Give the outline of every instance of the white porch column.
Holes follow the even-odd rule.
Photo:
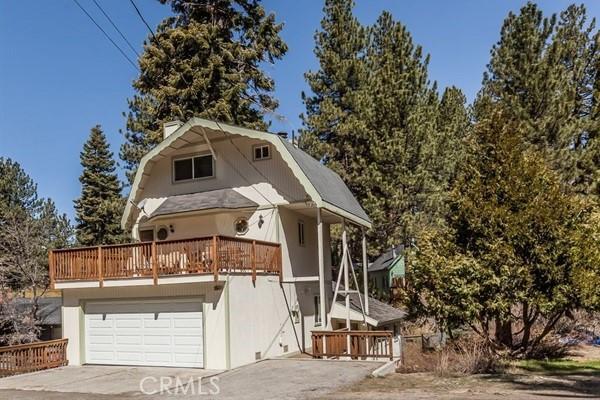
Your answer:
[[[369,315],[368,287],[368,274],[367,267],[368,269],[367,248],[367,243],[365,230],[363,227],[362,232],[362,252],[363,274],[364,292],[364,296],[365,314]]]
[[[323,224],[322,217],[321,208],[317,208],[317,228],[318,256],[319,278],[319,288],[320,302],[319,306],[321,319],[321,326],[329,328],[327,325],[328,318],[326,312],[326,297],[327,293],[325,290],[325,277],[324,248],[324,241]]]
[[[349,284],[349,267],[347,257],[348,259],[348,249],[347,238],[346,223],[345,219],[342,219],[342,241],[343,245],[342,256],[343,257],[342,264],[342,268],[344,268],[344,287],[345,295],[346,317],[346,327],[349,331],[351,327],[350,316],[350,300],[349,293],[350,289]]]

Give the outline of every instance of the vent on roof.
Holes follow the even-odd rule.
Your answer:
[[[163,133],[164,137],[162,138],[166,138],[174,132],[180,127],[183,125],[183,122],[179,121],[180,120],[177,120],[173,121],[167,122],[163,124]]]
[[[275,133],[280,137],[286,139],[288,138],[288,133],[284,131],[282,131]]]

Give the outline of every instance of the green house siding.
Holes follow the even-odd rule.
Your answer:
[[[383,293],[389,291],[393,278],[401,278],[405,276],[405,266],[404,257],[398,257],[388,268],[378,271],[369,272],[369,278],[375,288],[379,291]]]
[[[398,257],[392,264],[389,269],[388,268],[390,283],[393,277],[404,277],[405,275],[405,264],[404,257]]]

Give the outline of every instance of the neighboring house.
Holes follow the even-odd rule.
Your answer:
[[[405,268],[404,245],[398,245],[379,256],[368,268],[369,279],[373,288],[380,294],[389,294],[391,288],[396,286],[399,284],[403,285],[405,277]]]
[[[344,319],[345,315],[328,315],[333,298],[330,245],[330,225],[350,224],[363,229],[370,228],[370,220],[339,176],[280,136],[195,118],[184,124],[177,122],[165,125],[164,140],[141,160],[121,223],[136,241],[132,244],[57,250],[50,253],[50,273],[53,286],[63,292],[63,336],[69,339],[67,354],[70,365],[101,364],[200,367],[212,369],[229,369],[267,357],[289,354],[311,348],[311,330],[330,328]],[[374,314],[367,321],[373,329],[389,321]],[[364,318],[353,313],[353,322],[362,322]]]
[[[42,340],[48,340],[59,339],[62,337],[61,322],[61,313],[62,299],[59,297],[42,297],[38,299],[38,311],[37,315],[39,320],[39,325],[41,329],[39,338]],[[34,301],[30,298],[19,297],[14,300],[16,310],[20,312],[30,312],[33,302]]]

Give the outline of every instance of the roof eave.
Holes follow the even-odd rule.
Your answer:
[[[139,189],[139,185],[147,165],[152,159],[178,139],[179,137],[192,128],[197,126],[218,131],[223,130],[233,134],[240,135],[270,142],[277,150],[285,162],[290,167],[304,189],[316,206],[324,208],[368,229],[372,226],[370,221],[348,212],[334,205],[323,200],[314,186],[281,141],[283,139],[276,135],[266,134],[260,131],[239,127],[195,117],[188,121],[172,133],[141,159],[135,178],[130,191],[121,221],[121,225],[124,230],[127,230],[132,211]]]

